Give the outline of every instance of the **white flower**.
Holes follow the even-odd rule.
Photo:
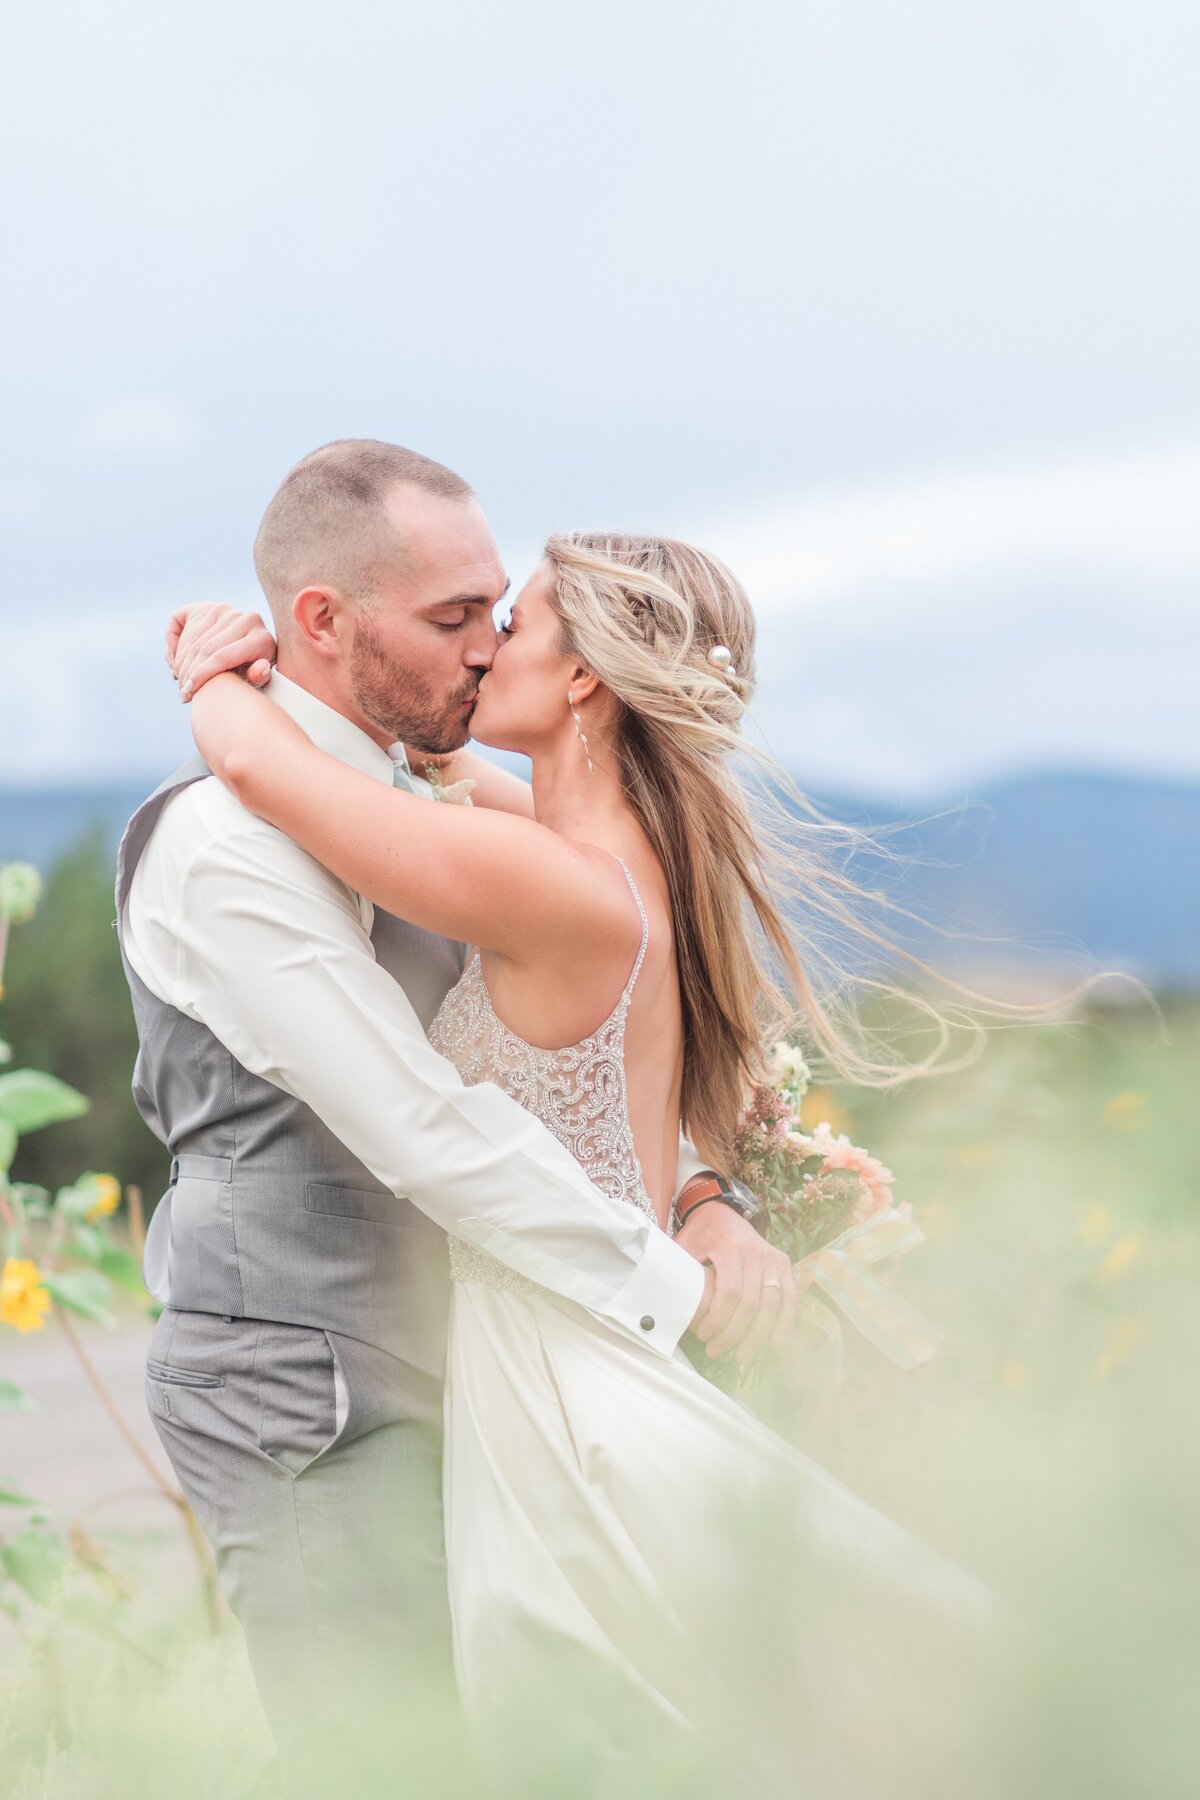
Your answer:
[[[28,864],[14,862],[0,866],[0,917],[15,923],[23,923],[32,918],[42,892],[42,882],[38,871]]]
[[[778,1087],[787,1087],[799,1096],[806,1092],[810,1081],[810,1073],[807,1063],[799,1050],[785,1042],[776,1042],[769,1053],[768,1064],[773,1082]]]
[[[439,780],[430,781],[434,798],[443,804],[473,805],[472,794],[476,784],[472,778],[464,778],[452,783],[443,783]]]

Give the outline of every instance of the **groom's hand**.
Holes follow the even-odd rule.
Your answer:
[[[685,1220],[675,1241],[706,1266],[705,1294],[691,1327],[706,1346],[708,1357],[715,1358],[734,1351],[747,1366],[769,1341],[778,1341],[791,1329],[798,1297],[791,1265],[785,1253],[766,1242],[754,1228],[729,1206],[717,1203],[696,1207]]]

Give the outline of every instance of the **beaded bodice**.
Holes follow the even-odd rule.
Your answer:
[[[467,1086],[491,1080],[545,1124],[601,1190],[654,1216],[653,1204],[644,1185],[629,1118],[624,1053],[628,1013],[648,943],[650,922],[628,866],[619,859],[642,919],[642,938],[633,969],[613,1012],[596,1031],[574,1045],[553,1050],[531,1045],[502,1024],[493,1007],[477,952],[443,1002],[428,1033],[434,1048],[453,1062]],[[477,1248],[450,1237],[452,1279],[500,1287],[533,1288],[533,1283]]]

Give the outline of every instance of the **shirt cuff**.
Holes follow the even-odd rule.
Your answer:
[[[672,1357],[681,1337],[690,1325],[702,1301],[705,1287],[704,1266],[656,1227],[650,1231],[646,1251],[638,1267],[607,1309],[605,1316],[665,1358]]]

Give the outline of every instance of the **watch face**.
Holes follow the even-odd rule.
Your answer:
[[[736,1204],[738,1209],[747,1217],[755,1217],[763,1211],[763,1204],[748,1186],[737,1178],[728,1177],[723,1184]]]

